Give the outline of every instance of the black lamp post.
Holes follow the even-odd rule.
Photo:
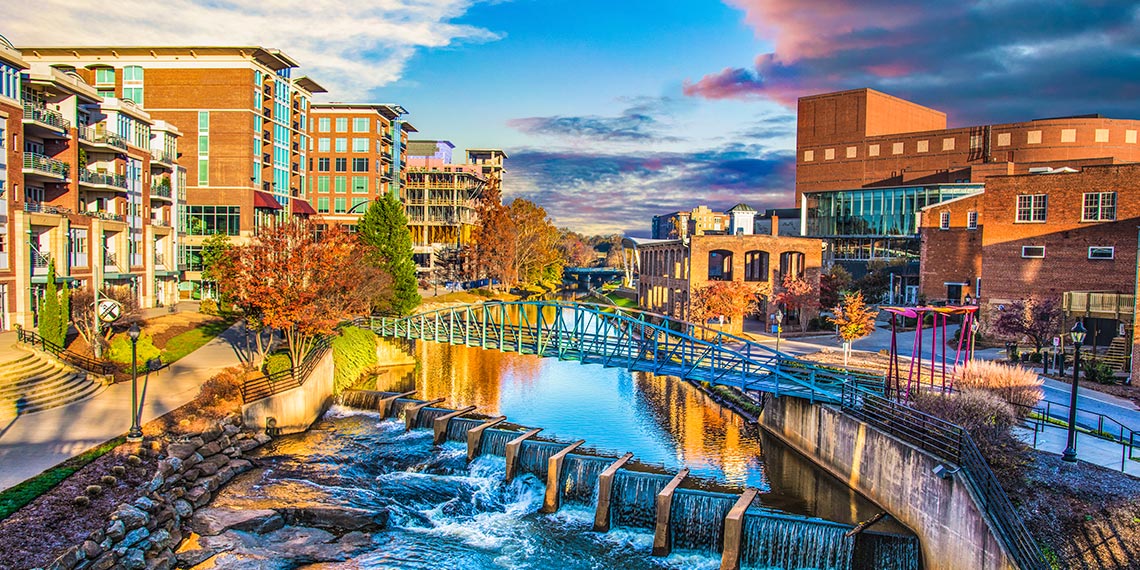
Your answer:
[[[142,440],[143,436],[139,423],[139,418],[137,390],[137,344],[140,334],[140,330],[137,323],[132,323],[128,332],[131,342],[132,360],[131,358],[132,392],[132,423],[126,440],[136,442]]]
[[[784,313],[778,308],[773,315],[776,322],[776,342],[775,349],[778,354],[779,351],[780,338],[782,330],[782,322],[784,317]]]
[[[1080,350],[1086,335],[1086,330],[1079,318],[1070,333],[1074,349],[1073,378],[1069,410],[1067,446],[1062,455],[1062,461],[1075,462],[1077,458],[1076,446],[1076,419],[1078,382],[1080,370]]]

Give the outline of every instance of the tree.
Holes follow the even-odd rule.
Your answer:
[[[558,250],[559,232],[548,217],[544,209],[532,202],[520,198],[512,201],[507,212],[515,229],[514,264],[515,282],[529,284],[556,282],[561,280],[564,261]]]
[[[496,280],[506,286],[514,283],[515,276],[514,269],[516,230],[508,209],[501,201],[501,195],[497,186],[490,186],[482,193],[476,208],[480,224],[474,229],[471,256],[473,277]]]
[[[576,267],[589,267],[593,265],[596,259],[595,252],[593,248],[588,245],[582,235],[564,228],[559,230],[561,233],[559,244],[559,250],[563,258],[569,266]]]
[[[852,282],[852,277],[850,273],[840,265],[835,264],[820,276],[820,306],[825,307],[833,307],[838,305],[844,292],[850,289]]]
[[[756,289],[751,286],[739,281],[716,281],[709,285],[694,290],[690,299],[689,316],[691,321],[703,324],[714,318],[724,317],[737,324],[741,324],[744,316],[755,311],[758,305],[758,294]]]
[[[371,203],[367,211],[361,218],[357,227],[359,238],[370,247],[370,262],[391,276],[392,284],[389,299],[374,299],[373,308],[386,304],[390,310],[401,315],[409,315],[422,300],[418,292],[412,240],[406,217],[402,205],[391,193]]]
[[[136,294],[127,286],[104,286],[97,297],[116,301],[123,307],[119,319],[112,324],[97,323],[96,292],[91,286],[78,289],[70,295],[69,303],[72,323],[80,335],[88,344],[95,358],[101,358],[103,349],[107,344],[107,339],[114,329],[124,330],[131,324],[141,320],[141,309]]]
[[[220,280],[214,275],[215,267],[223,273],[225,271],[219,266],[225,262],[227,253],[232,246],[230,238],[227,234],[221,233],[215,233],[207,237],[203,242],[201,251],[203,279],[214,281]]]
[[[69,294],[66,282],[61,292],[56,283],[56,273],[54,261],[49,261],[47,280],[44,296],[38,307],[38,325],[37,330],[42,338],[59,346],[65,345],[69,319]]]
[[[258,319],[264,327],[281,331],[294,366],[299,365],[319,336],[332,333],[340,322],[367,312],[382,290],[391,287],[391,278],[372,262],[378,254],[361,240],[336,225],[318,239],[309,221],[297,220],[262,229],[247,245],[231,248],[224,266],[227,272],[219,282],[220,288],[239,310]]]
[[[839,337],[843,341],[844,355],[844,366],[847,366],[852,343],[856,340],[866,337],[874,331],[877,312],[866,305],[862,292],[844,293],[842,303],[837,304],[832,310],[834,314],[830,319],[837,327]]]
[[[1006,305],[1004,310],[1000,310],[993,324],[994,331],[1002,335],[1012,337],[1028,337],[1034,344],[1036,353],[1040,353],[1046,343],[1059,333],[1063,316],[1060,300],[1055,297],[1030,297],[1030,298],[1018,300]]]
[[[781,289],[774,297],[776,303],[783,305],[786,309],[796,311],[801,331],[806,331],[806,325],[809,318],[809,313],[819,307],[819,296],[814,284],[805,279],[788,274],[783,277]]]

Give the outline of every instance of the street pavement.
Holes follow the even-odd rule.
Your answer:
[[[92,447],[125,433],[131,425],[131,381],[114,384],[94,397],[57,408],[18,416],[9,423],[0,425],[0,490],[8,488]],[[139,378],[139,392],[142,400],[141,423],[145,423],[183,405],[197,396],[201,384],[224,368],[240,364],[238,348],[243,340],[239,323],[225,331],[207,344],[161,371]],[[0,334],[0,345],[7,347],[16,342],[14,333]],[[4,358],[6,351],[0,349],[0,367]]]

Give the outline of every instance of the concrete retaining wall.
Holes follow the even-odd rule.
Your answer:
[[[885,509],[920,536],[924,570],[1003,570],[1016,568],[989,527],[971,494],[958,475],[943,480],[933,473],[939,461],[916,449],[844,414],[840,410],[791,397],[769,399],[760,420],[761,424],[773,434]]]
[[[273,418],[275,428],[279,429],[281,434],[297,433],[308,429],[332,403],[334,375],[333,352],[330,348],[320,360],[301,387],[279,393],[243,406],[242,412],[244,425],[256,429],[264,429],[268,426],[269,419]]]
[[[377,350],[378,366],[385,366],[415,365],[416,363],[414,356],[405,351],[401,344],[384,338],[379,338],[377,345]]]

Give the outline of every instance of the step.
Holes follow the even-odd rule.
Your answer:
[[[62,367],[57,367],[40,372],[34,375],[27,376],[17,381],[0,384],[0,397],[6,394],[19,391],[27,388],[30,386],[43,383],[57,377],[65,375],[80,372],[73,369]]]
[[[48,399],[36,400],[31,402],[21,411],[21,415],[25,415],[43,411],[59,407],[87,399],[100,393],[105,387],[100,384],[92,382],[80,390],[61,395]]]
[[[34,384],[18,391],[10,391],[0,394],[0,401],[14,402],[21,398],[34,398],[52,394],[70,389],[76,385],[90,381],[85,374],[76,372],[67,372],[40,383]]]
[[[0,368],[7,369],[10,367],[17,366],[28,361],[36,358],[35,354],[29,351],[21,350],[22,356],[2,363],[0,363]]]
[[[62,366],[57,362],[36,358],[12,367],[5,367],[0,372],[0,384],[2,384],[7,380],[20,378],[41,369],[49,367],[57,367]]]

